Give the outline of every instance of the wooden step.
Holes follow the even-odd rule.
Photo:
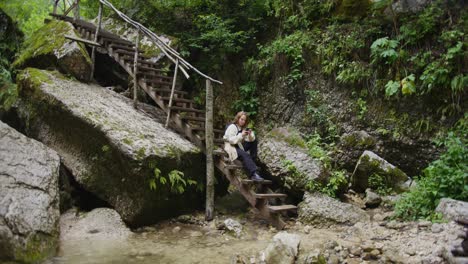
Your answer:
[[[169,93],[169,94],[171,93],[171,89],[157,88],[152,87],[150,88],[158,93]],[[182,95],[186,95],[189,93],[184,91],[179,90],[175,90],[175,93],[178,94]]]
[[[297,206],[293,205],[280,205],[276,206],[268,206],[269,211],[275,213],[284,211],[297,210]]]
[[[153,79],[160,80],[158,79],[166,80],[167,82],[172,84],[173,77],[172,76],[168,76],[162,75],[159,73],[159,69],[148,67],[143,66],[139,66],[139,69],[143,69],[147,71],[140,72],[139,75],[142,75],[148,77],[147,79]],[[131,63],[131,66],[133,66],[133,63]]]
[[[269,193],[265,194],[261,193],[257,193],[254,195],[257,199],[261,199],[276,198],[283,198],[288,196],[286,194],[276,193]]]
[[[205,111],[203,110],[196,109],[192,108],[188,108],[180,107],[173,106],[172,108],[171,106],[171,110],[179,112],[190,112],[201,113],[205,113]]]
[[[117,53],[120,55],[124,55],[119,57],[123,58],[122,59],[132,65],[133,65],[134,57],[135,56],[123,53]],[[138,64],[143,64],[153,66],[157,66],[155,67],[161,66],[156,63],[145,60],[138,59]]]
[[[192,130],[199,131],[205,131],[205,127],[204,126],[200,126],[198,127],[192,127]],[[213,132],[216,134],[224,133],[224,131],[222,130],[217,129],[213,129]]]
[[[229,164],[224,167],[229,170],[238,169],[243,169],[243,166],[241,165],[233,164]]]
[[[205,122],[205,118],[203,117],[186,116],[180,118],[183,120],[192,121],[203,122],[203,123]]]
[[[173,101],[174,102],[189,103],[193,103],[191,104],[195,103],[194,101],[190,99],[178,98],[173,98],[172,102]],[[169,102],[170,101],[170,97],[162,97],[162,100]],[[205,120],[203,119],[202,119],[203,121]]]
[[[262,182],[250,180],[244,179],[243,181],[242,179],[242,184],[247,184],[245,185],[252,184],[262,184],[267,185],[272,184],[272,181],[268,180],[260,181]]]
[[[128,55],[133,58],[134,58],[135,54],[135,52],[130,51],[122,49],[118,49],[113,51],[114,53]],[[139,54],[138,57],[141,58],[145,59],[149,59],[152,57],[145,56],[147,55]],[[146,61],[142,60],[143,63],[146,63]],[[138,62],[141,63],[139,58]],[[148,62],[153,64],[155,64],[152,62]]]

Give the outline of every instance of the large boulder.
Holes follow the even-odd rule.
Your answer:
[[[334,224],[341,224],[352,225],[358,222],[366,222],[370,219],[368,214],[363,210],[353,205],[344,203],[320,193],[313,193],[305,192],[303,201],[299,204],[298,217],[300,222],[320,226],[328,226]]]
[[[203,157],[199,149],[190,142],[173,132],[164,128],[165,113],[155,108],[140,103],[139,110],[133,109],[131,100],[99,86],[85,84],[64,78],[60,73],[28,68],[19,74],[17,79],[20,90],[20,99],[18,103],[19,115],[26,127],[27,134],[41,141],[55,150],[63,157],[63,163],[70,171],[80,185],[111,205],[129,225],[149,224],[174,215],[178,215],[191,208],[195,208],[202,204],[202,194],[196,191],[196,186],[200,187],[205,175]]]
[[[61,229],[60,240],[65,243],[76,240],[126,240],[132,233],[122,220],[119,214],[115,210],[108,208],[96,208],[89,212],[79,214],[73,209],[66,212],[60,218],[60,223]]]
[[[396,191],[401,191],[405,189],[404,184],[409,178],[405,173],[376,154],[370,151],[364,151],[357,163],[351,178],[351,186],[355,191],[364,192],[369,187],[378,188],[370,185],[378,183],[385,186],[377,186],[379,187],[389,187]],[[369,178],[374,179],[374,182],[370,182]]]
[[[278,128],[273,130],[260,140],[259,147],[259,159],[265,166],[268,173],[281,182],[289,189],[300,193],[306,190],[307,184],[312,181],[316,181],[325,182],[328,176],[327,172],[320,161],[309,156],[304,141],[297,132],[291,130],[286,128]]]
[[[280,232],[274,236],[272,241],[265,250],[265,259],[266,263],[274,263],[291,264],[295,263],[299,250],[300,241],[300,237],[294,234],[290,234],[286,232]]]
[[[59,226],[59,203],[58,186],[60,159],[56,152],[37,141],[26,137],[4,123],[0,122],[0,260],[14,260],[22,262],[37,262],[54,255],[58,246]]]
[[[52,20],[37,31],[26,41],[24,49],[17,59],[13,64],[13,68],[22,69],[29,67],[34,67],[44,69],[56,68],[65,74],[69,74],[80,80],[88,80],[90,76],[91,64],[91,59],[85,48],[84,44],[64,38],[68,35],[76,38],[80,37],[75,30],[71,23],[62,21]]]
[[[442,214],[445,219],[450,220],[463,220],[464,222],[468,222],[468,202],[460,201],[448,198],[442,198],[439,203],[436,209],[436,212],[438,212]]]

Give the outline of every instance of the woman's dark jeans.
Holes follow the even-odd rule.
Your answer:
[[[257,171],[257,167],[255,164],[254,160],[257,156],[257,142],[256,140],[252,142],[244,142],[243,144],[244,150],[243,150],[236,146],[236,150],[238,155],[238,159],[242,161],[244,167],[247,171],[250,177],[251,175],[251,178],[256,171]],[[247,152],[248,150],[250,154]]]

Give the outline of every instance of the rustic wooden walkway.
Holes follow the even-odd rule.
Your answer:
[[[79,19],[57,14],[49,14],[56,19],[70,22],[80,34],[82,38],[69,38],[91,46],[98,47],[103,50],[133,78],[137,78],[138,86],[145,91],[154,102],[168,114],[171,126],[205,152],[205,110],[197,109],[194,100],[188,97],[188,93],[181,90],[174,90],[171,97],[171,93],[174,79],[169,72],[159,69],[157,63],[152,62],[141,52],[135,44],[101,28],[97,31],[97,27],[92,23]],[[226,154],[223,150],[214,151],[215,159],[215,165],[240,192],[252,207],[256,208],[262,217],[279,229],[283,229],[285,224],[280,215],[285,211],[296,210],[296,205],[270,205],[271,201],[284,198],[287,194],[271,193],[264,193],[270,189],[266,188],[272,181],[254,182],[240,178],[234,171],[243,167],[239,161],[232,163],[227,161]],[[221,146],[223,142],[222,137],[225,131],[214,129],[214,143]],[[138,51],[138,56],[135,56],[136,51]],[[95,33],[99,32],[97,38]]]

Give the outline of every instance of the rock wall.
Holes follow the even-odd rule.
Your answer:
[[[58,184],[60,159],[56,152],[50,149],[41,143],[26,137],[4,123],[0,122],[0,260],[13,260],[23,262],[37,262],[54,255],[58,246],[59,226],[59,205]]]

